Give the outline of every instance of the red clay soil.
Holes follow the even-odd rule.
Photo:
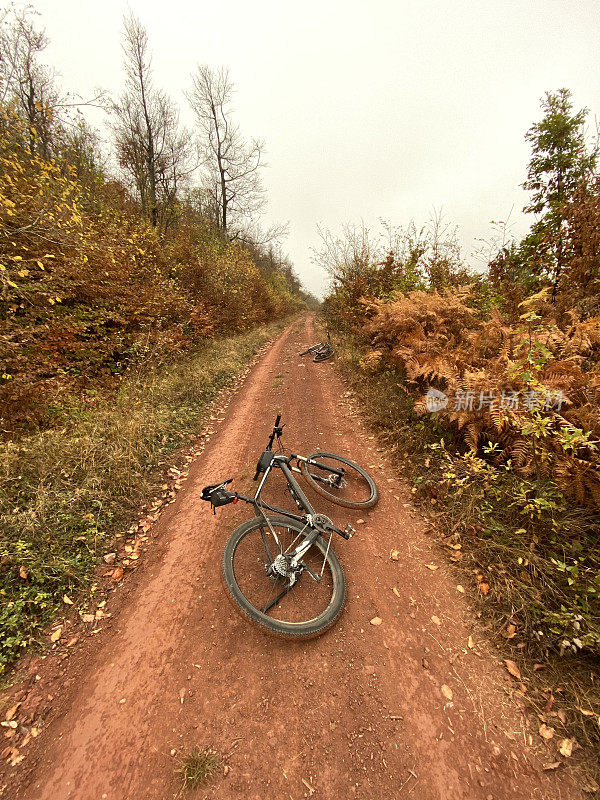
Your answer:
[[[297,798],[388,800],[412,796],[421,799],[582,798],[563,770],[543,771],[543,763],[555,760],[525,716],[517,685],[479,629],[466,599],[428,532],[430,525],[410,503],[410,489],[397,480],[372,435],[364,428],[332,364],[298,358],[299,351],[315,341],[311,315],[289,326],[250,372],[192,469],[177,499],[154,525],[152,545],[145,550],[136,570],[109,599],[99,633],[68,649],[60,642],[49,656],[30,667],[31,680],[16,688],[24,702],[18,713],[44,719],[39,735],[22,750],[25,759],[6,774],[3,797],[22,800],[164,800],[177,797],[257,800]],[[232,529],[253,514],[243,502],[220,509],[215,517],[199,495],[204,484],[235,476],[234,489],[251,491],[253,470],[279,410],[286,425],[283,444],[305,455],[319,448],[347,455],[371,470],[382,496],[375,509],[360,513],[332,506],[305,487],[316,508],[342,526],[351,521],[359,533],[350,541],[334,542],[348,581],[346,609],[338,623],[321,638],[298,643],[271,638],[237,615],[224,592],[220,576],[222,548]],[[195,747],[214,747],[224,764],[200,789],[183,790],[176,771],[181,758]],[[389,559],[393,548],[399,550],[399,561]]]

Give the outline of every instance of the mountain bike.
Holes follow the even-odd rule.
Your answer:
[[[278,415],[266,449],[258,461],[254,480],[260,480],[254,496],[249,497],[227,489],[233,478],[204,487],[201,498],[210,502],[212,509],[241,500],[253,506],[256,516],[235,529],[225,545],[222,561],[222,572],[225,587],[237,610],[245,617],[269,633],[292,639],[310,638],[322,634],[336,622],[342,610],[345,597],[345,578],[340,562],[330,546],[334,532],[348,541],[356,530],[348,524],[343,530],[334,525],[330,518],[316,512],[292,473],[304,471],[294,464],[301,463],[314,480],[316,472],[332,492],[336,483],[341,485],[349,472],[356,470],[367,487],[362,498],[363,504],[368,491],[370,506],[377,502],[377,489],[371,477],[359,466],[340,456],[319,453],[306,457],[295,454],[275,453],[273,449],[274,441],[280,439],[283,431]],[[267,478],[274,469],[280,469],[287,481],[287,488],[301,513],[295,513],[266,503],[261,496]],[[340,502],[334,495],[328,495],[333,502]]]
[[[319,343],[310,347],[298,355],[301,356],[313,353],[313,361],[317,363],[326,360],[334,355],[335,351],[331,344],[331,340],[329,331],[327,331],[327,342]]]

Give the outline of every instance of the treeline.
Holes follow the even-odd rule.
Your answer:
[[[80,100],[62,92],[55,71],[43,61],[48,40],[32,9],[5,11],[0,30],[0,411],[4,435],[62,421],[64,409],[74,398],[93,403],[96,393],[118,385],[121,373],[143,361],[157,364],[222,332],[238,332],[291,313],[309,300],[278,242],[285,228],[261,230],[258,219],[266,198],[261,181],[264,144],[246,141],[231,114],[232,85],[226,71],[200,67],[190,84],[189,98],[198,122],[196,131],[183,130],[176,105],[155,82],[146,30],[132,15],[124,22],[124,90],[116,100],[99,91],[95,97]],[[86,121],[84,112],[87,106],[102,106],[110,122],[111,139],[108,149]]]
[[[600,477],[598,447],[600,443],[600,185],[596,144],[588,145],[584,130],[587,110],[575,112],[568,89],[548,93],[542,103],[543,117],[525,134],[533,150],[524,187],[531,192],[531,201],[524,210],[535,216],[530,232],[520,241],[511,239],[505,226],[499,226],[500,240],[491,243],[485,270],[471,270],[462,259],[454,233],[437,219],[424,229],[387,227],[377,240],[367,230],[349,227],[339,239],[325,231],[320,259],[332,275],[332,289],[326,301],[327,310],[338,325],[357,331],[369,348],[362,363],[366,371],[394,370],[403,377],[405,386],[415,398],[417,412],[427,414],[432,408],[431,388],[443,396],[435,409],[436,419],[453,432],[455,447],[494,467],[513,471],[522,476],[549,480],[581,504],[600,508]]]

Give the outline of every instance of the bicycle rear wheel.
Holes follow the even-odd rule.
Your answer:
[[[330,358],[334,355],[334,349],[330,345],[326,344],[316,352],[312,360],[317,363],[324,361]]]
[[[323,537],[318,537],[301,561],[316,576],[321,576],[318,583],[305,567],[291,589],[289,578],[268,576],[267,569],[278,554],[292,550],[302,541],[303,523],[283,517],[270,517],[269,521],[279,540],[278,545],[269,526],[263,518],[258,517],[239,526],[232,534],[226,544],[222,562],[224,585],[237,610],[245,617],[270,633],[287,638],[310,638],[325,632],[338,618],[342,610],[345,597],[345,578],[339,561]]]
[[[354,462],[336,454],[324,452],[317,452],[308,456],[308,461],[314,462],[299,461],[300,468],[304,476],[314,490],[335,504],[350,508],[368,508],[374,506],[378,500],[378,490],[374,481],[366,471]],[[331,470],[344,471],[342,476]]]

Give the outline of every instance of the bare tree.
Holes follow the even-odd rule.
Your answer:
[[[188,133],[179,129],[179,114],[167,94],[154,87],[147,32],[136,17],[130,15],[124,18],[124,61],[126,76],[125,90],[114,107],[116,143],[119,162],[132,181],[144,212],[153,226],[163,232],[173,219],[178,191],[193,170]]]
[[[232,121],[231,104],[233,89],[227,69],[214,70],[207,66],[198,66],[196,74],[192,76],[193,90],[187,97],[196,115],[200,131],[200,145],[201,157],[204,163],[205,179],[215,223],[225,236],[232,238],[241,238],[243,230],[250,224],[266,202],[260,178],[264,143],[257,140],[245,141],[238,126]]]
[[[24,118],[27,123],[28,137],[27,145],[31,153],[38,153],[45,157],[49,156],[53,133],[57,121],[55,113],[57,106],[64,102],[56,86],[56,73],[52,68],[40,63],[40,55],[50,43],[44,30],[37,30],[32,19],[33,12],[30,6],[22,9],[11,9],[11,14],[4,17],[0,31],[0,96],[3,103],[14,103],[18,114]]]
[[[31,6],[21,7],[13,5],[5,10],[0,19],[0,102],[13,105],[17,113],[26,123],[27,134],[24,143],[32,154],[38,154],[45,158],[58,153],[69,136],[67,129],[73,127],[77,131],[81,124],[81,117],[71,114],[72,110],[85,106],[104,106],[105,92],[98,89],[94,98],[85,99],[62,93],[58,86],[57,73],[52,67],[42,63],[41,57],[49,42],[44,29],[37,29],[35,22],[36,13]]]

